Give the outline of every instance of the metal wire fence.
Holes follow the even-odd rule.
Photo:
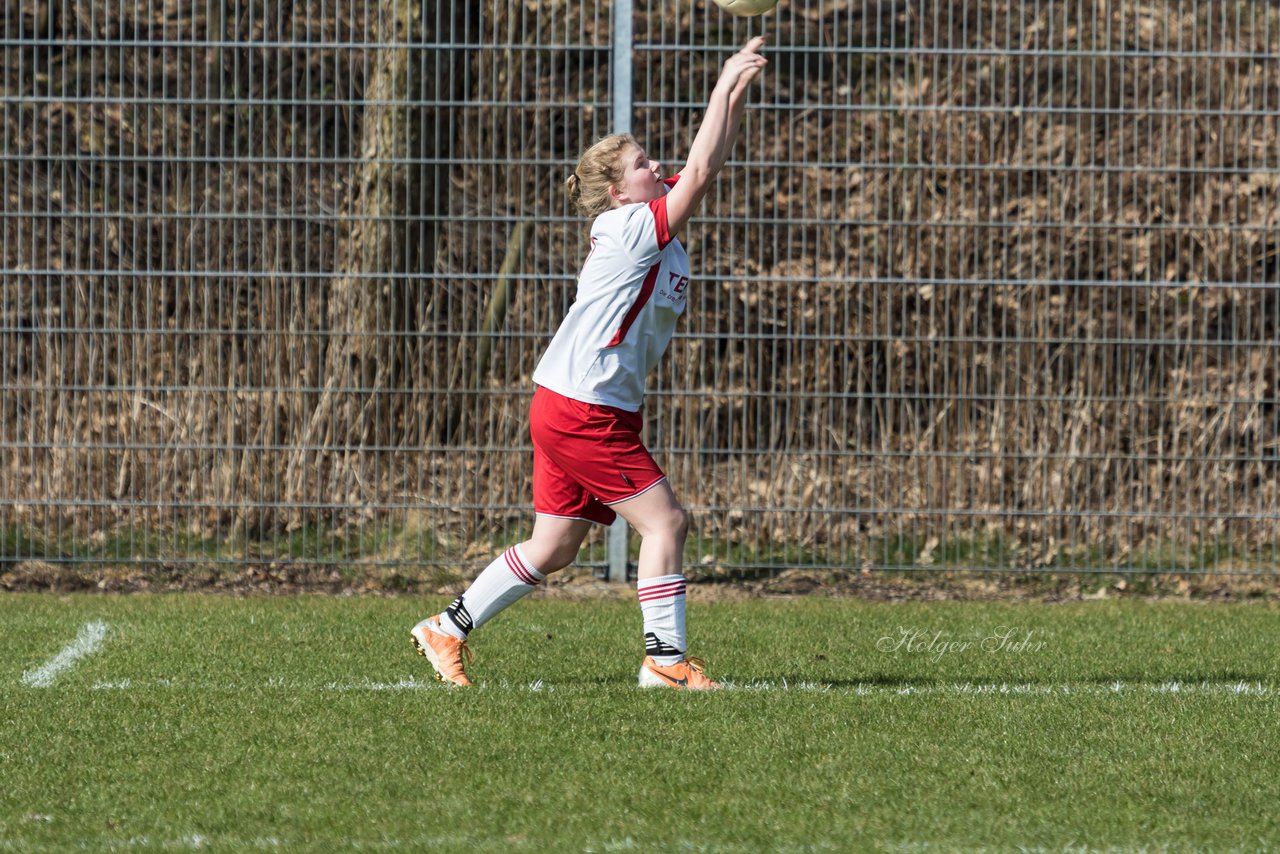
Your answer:
[[[695,519],[686,555],[691,576],[742,578],[797,568],[1269,573],[1280,555],[1280,410],[1278,406],[1280,11],[1273,2],[1023,0],[935,3],[787,0],[767,18],[739,20],[694,0],[599,3],[321,0],[7,0],[2,25],[3,193],[0,312],[0,567],[56,564],[75,571],[160,567],[184,573],[302,567],[419,577],[475,570],[532,525],[527,406],[533,367],[572,299],[588,226],[574,215],[560,187],[583,147],[626,121],[652,154],[678,169],[723,58],[767,27],[770,59],[731,161],[686,236],[696,283],[674,346],[651,381],[645,434]],[[607,539],[599,531],[581,562],[604,568]]]

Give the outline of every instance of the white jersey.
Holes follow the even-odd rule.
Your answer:
[[[634,412],[642,407],[646,377],[667,349],[678,319],[685,309],[689,275],[688,257],[682,245],[668,233],[665,197],[646,203],[636,203],[605,212],[596,218],[591,229],[591,250],[579,275],[576,299],[532,376],[535,383],[567,398]]]

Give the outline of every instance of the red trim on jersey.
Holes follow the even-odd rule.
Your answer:
[[[658,245],[659,250],[663,249],[672,241],[672,235],[670,234],[667,213],[666,196],[647,202],[654,218]]]
[[[647,202],[654,216],[659,250],[664,249],[671,241],[673,237],[670,233],[669,229],[665,195],[658,199]],[[667,187],[668,191],[675,186],[680,178],[679,174],[663,180],[663,184]]]
[[[649,271],[645,278],[636,301],[626,314],[620,327],[616,333],[606,346],[608,348],[616,347],[625,339],[629,330],[652,295],[660,265],[655,264]]]

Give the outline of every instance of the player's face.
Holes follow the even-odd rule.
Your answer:
[[[620,155],[624,175],[619,185],[613,188],[613,198],[618,206],[640,202],[647,202],[661,197],[668,190],[662,182],[661,164],[655,160],[650,160],[643,149],[638,146],[627,146]]]

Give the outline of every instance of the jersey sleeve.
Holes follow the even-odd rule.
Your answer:
[[[671,242],[672,237],[668,228],[665,196],[651,202],[629,205],[619,210],[618,239],[627,254],[639,264],[651,264],[656,262],[663,249]]]

